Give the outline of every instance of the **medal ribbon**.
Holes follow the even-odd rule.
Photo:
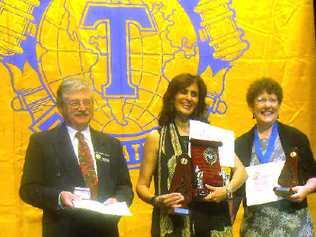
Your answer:
[[[274,149],[275,142],[278,135],[278,124],[279,123],[275,122],[272,127],[272,131],[268,140],[268,143],[267,148],[265,153],[263,154],[261,147],[260,140],[258,133],[258,129],[256,127],[254,135],[255,151],[260,163],[266,163],[270,161],[272,153]]]

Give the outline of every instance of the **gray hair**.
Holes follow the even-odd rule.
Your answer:
[[[61,107],[64,101],[64,95],[68,93],[73,92],[84,90],[88,90],[92,92],[92,89],[88,81],[82,77],[78,76],[72,76],[72,77],[68,79],[64,79],[62,83],[60,85],[57,90],[57,94],[56,101],[58,107]]]

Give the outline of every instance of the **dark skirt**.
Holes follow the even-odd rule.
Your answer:
[[[192,202],[190,206],[190,212],[192,225],[191,228],[191,237],[211,237],[211,231],[223,232],[227,231],[227,227],[231,227],[231,223],[230,218],[228,205],[226,201],[218,203],[212,202]],[[174,229],[173,233],[169,234],[163,237],[182,237],[181,232],[183,224],[183,220],[181,215],[174,215],[170,214]],[[159,214],[159,208],[154,208],[152,216],[152,230],[151,228],[152,237],[160,237]]]

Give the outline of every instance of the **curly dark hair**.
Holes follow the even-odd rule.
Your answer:
[[[199,98],[197,106],[194,111],[190,117],[190,119],[194,119],[204,121],[206,120],[205,116],[207,107],[206,105],[205,98],[207,94],[207,89],[205,84],[202,78],[198,75],[193,75],[188,73],[184,73],[176,76],[171,80],[165,93],[163,97],[163,105],[159,117],[158,122],[160,126],[166,125],[167,124],[173,122],[176,114],[174,102],[175,100],[175,95],[181,90],[186,88],[194,83],[197,83],[199,92]]]
[[[283,99],[283,91],[281,85],[275,80],[271,78],[264,77],[262,78],[257,80],[250,84],[249,88],[248,89],[246,97],[247,103],[249,107],[253,108],[255,101],[256,97],[260,95],[261,93],[266,92],[269,94],[275,94],[277,97],[279,104],[281,104]]]

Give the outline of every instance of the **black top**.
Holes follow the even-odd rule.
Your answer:
[[[193,201],[189,207],[191,214],[191,224],[195,226],[192,230],[191,236],[211,236],[210,231],[213,230],[223,231],[226,226],[231,226],[229,211],[227,202],[223,201],[219,203],[213,202],[199,202]],[[165,152],[162,156],[161,168],[162,170],[160,180],[162,193],[168,193],[167,180],[169,176],[168,162],[172,157],[174,155],[173,146],[172,146],[170,134],[167,132],[165,140]],[[152,236],[156,237],[160,237],[160,227],[159,223],[160,209],[155,206],[153,211],[152,228]],[[170,215],[173,224],[174,230],[173,234],[169,236],[181,237],[181,231],[183,224],[184,219],[179,215]],[[188,148],[189,136],[179,136],[181,147],[183,152],[187,152]],[[156,196],[157,194],[158,180],[157,173],[156,171],[154,178],[155,182]],[[195,233],[192,232],[194,228]]]

